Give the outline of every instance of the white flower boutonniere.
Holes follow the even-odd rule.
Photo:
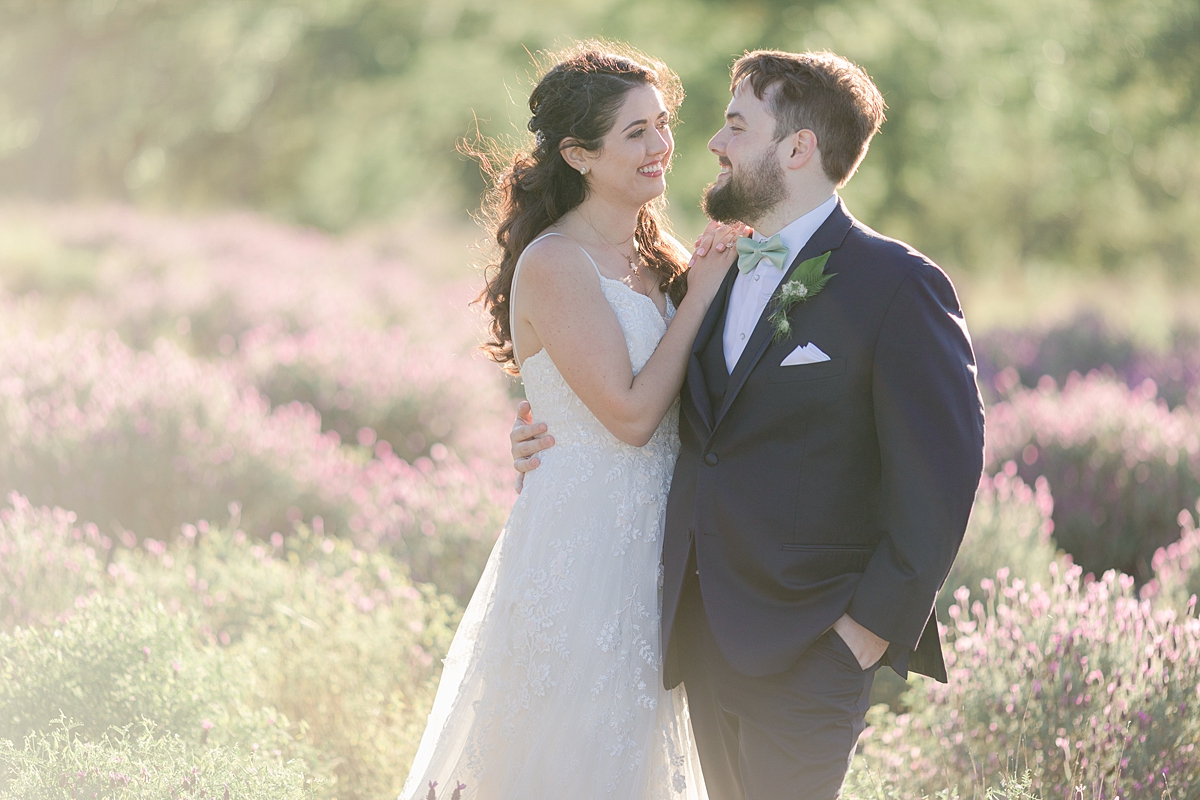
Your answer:
[[[831,253],[831,251],[802,262],[793,273],[794,277],[781,286],[773,300],[774,309],[769,318],[774,332],[773,341],[777,343],[789,337],[791,333],[791,324],[788,314],[795,304],[809,300],[821,291],[827,283],[836,273],[824,275],[824,267]]]

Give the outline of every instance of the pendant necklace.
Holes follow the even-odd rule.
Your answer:
[[[619,247],[601,233],[587,218],[580,215],[598,237],[627,261],[632,274],[636,278],[641,282],[640,265],[636,262],[640,254],[638,250],[636,239],[636,230],[625,242],[633,240],[633,244],[631,254],[627,256]]]

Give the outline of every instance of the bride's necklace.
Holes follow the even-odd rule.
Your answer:
[[[606,244],[626,261],[633,276],[641,281],[639,258],[640,254],[635,237],[636,231],[619,244],[623,245],[632,241],[632,247],[628,255],[622,250],[619,245],[614,243],[601,233],[587,218],[580,214],[579,216],[585,221],[600,240]]]

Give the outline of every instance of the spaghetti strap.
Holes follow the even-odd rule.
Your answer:
[[[581,245],[579,245],[581,249],[588,258],[591,263],[597,274],[601,278],[602,282],[605,278],[605,277],[600,271],[596,263],[588,251]]]
[[[547,232],[539,236],[529,243],[518,258],[510,284],[509,295],[509,314],[510,336],[512,341],[513,357],[519,371],[521,367],[521,360],[517,354],[515,342],[515,301],[517,281],[521,265],[526,254],[533,245],[545,238],[552,236],[561,236],[565,238],[570,238],[565,234],[554,232]],[[590,261],[598,276],[603,280],[604,277],[590,253],[580,245],[581,249]]]

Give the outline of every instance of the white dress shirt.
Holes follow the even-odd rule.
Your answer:
[[[723,348],[728,372],[732,372],[772,295],[783,279],[784,269],[776,268],[769,259],[763,258],[753,270],[738,275],[733,285],[726,310],[723,338]],[[838,196],[834,194],[819,206],[790,223],[779,232],[782,243],[789,249],[785,267],[790,266],[795,257],[838,205]],[[766,241],[768,237],[760,235],[756,230],[752,237],[757,241]]]

